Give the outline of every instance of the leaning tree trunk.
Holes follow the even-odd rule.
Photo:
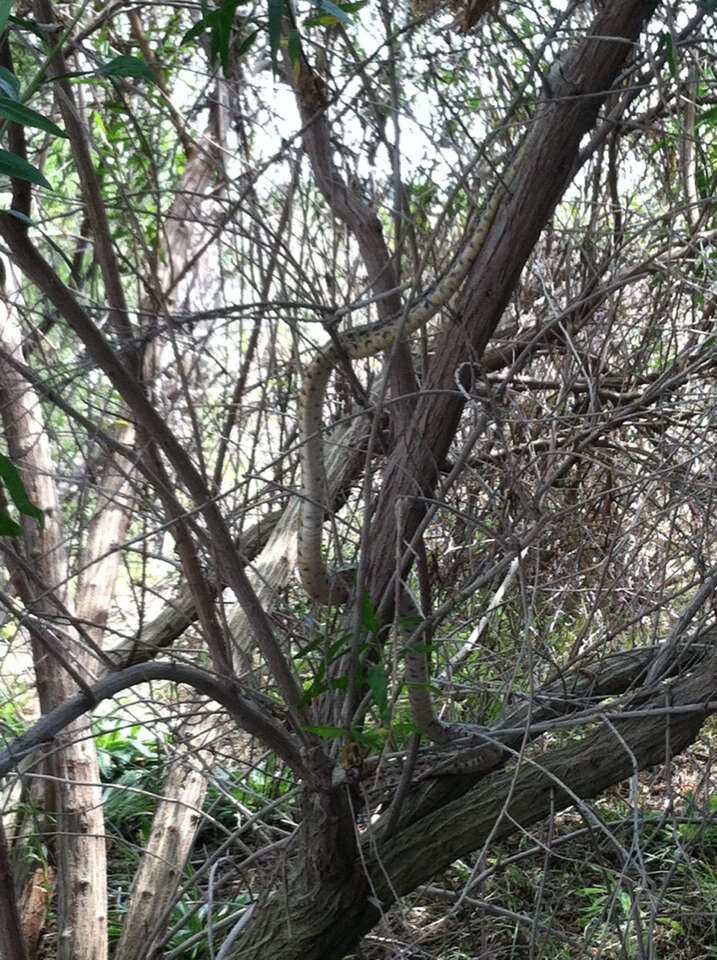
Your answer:
[[[274,960],[341,960],[378,921],[397,899],[488,841],[499,841],[569,806],[576,806],[589,821],[591,812],[581,801],[597,796],[639,770],[669,760],[693,742],[706,718],[715,711],[717,692],[717,654],[711,644],[706,659],[672,685],[638,701],[640,716],[626,719],[604,717],[599,730],[563,748],[528,757],[516,753],[517,766],[488,776],[483,773],[439,777],[424,784],[418,799],[393,830],[386,832],[387,814],[359,838],[360,853],[327,866],[322,881],[307,889],[305,880],[306,862],[323,844],[320,819],[307,820],[293,854],[293,863],[285,887],[256,904],[248,927],[229,956],[238,960],[261,960],[269,943]],[[624,684],[617,673],[614,678],[617,691]],[[644,662],[632,664],[644,675]],[[353,841],[353,824],[345,826]],[[669,700],[671,711],[663,709]]]
[[[479,363],[504,311],[531,251],[578,167],[580,141],[591,128],[645,21],[654,12],[656,2],[610,2],[587,30],[587,38],[556,61],[545,84],[547,91],[522,147],[522,161],[498,209],[481,250],[473,264],[454,309],[455,317],[440,337],[434,359],[409,428],[404,431],[386,469],[378,505],[372,520],[370,593],[374,603],[380,599],[394,572],[394,546],[398,538],[408,543],[425,515],[425,508],[416,494],[417,488],[429,496],[436,486],[437,466],[443,462],[455,434],[465,401],[455,390],[455,373],[468,361]],[[395,503],[411,504],[402,515],[405,527],[397,532]]]

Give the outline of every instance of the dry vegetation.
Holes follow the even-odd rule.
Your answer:
[[[67,726],[59,722],[21,758],[0,753],[2,812],[10,863],[0,862],[0,952],[9,960],[143,960],[201,958],[472,960],[476,958],[707,958],[717,955],[717,827],[713,769],[717,520],[715,507],[716,111],[713,4],[617,3],[439,5],[350,5],[337,22],[330,5],[286,5],[229,3],[182,42],[202,11],[170,3],[98,10],[40,2],[12,21],[0,55],[0,90],[13,70],[29,105],[68,134],[10,123],[2,145],[43,172],[53,190],[33,188],[10,168],[0,224],[6,279],[0,324],[0,406],[3,446],[46,526],[24,514],[5,473],[0,513],[22,521],[22,537],[0,537],[0,747],[81,691],[89,698]],[[332,569],[359,563],[353,598],[339,609],[311,605],[294,571],[301,485],[296,403],[303,373],[328,335],[399,315],[448,268],[494,195],[498,209],[464,285],[432,321],[385,356],[336,365],[325,406],[327,556]],[[474,745],[420,750],[403,677],[408,642],[393,608],[404,584],[422,606],[410,626],[430,662],[432,699],[443,720],[485,724],[498,751],[489,764],[459,767]],[[47,37],[63,32],[64,61],[45,62]],[[527,142],[506,185],[509,160]]]

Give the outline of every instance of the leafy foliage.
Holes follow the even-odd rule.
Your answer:
[[[4,455],[0,455],[0,479],[4,484],[16,508],[25,516],[31,517],[37,521],[42,530],[44,524],[44,516],[41,510],[32,504],[27,496],[25,489],[18,471],[9,458]],[[0,510],[0,536],[20,536],[23,528]]]

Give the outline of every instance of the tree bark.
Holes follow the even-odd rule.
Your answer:
[[[522,149],[521,162],[502,199],[457,304],[458,323],[445,330],[422,397],[387,466],[378,505],[372,521],[369,556],[362,558],[369,572],[371,603],[378,610],[393,576],[405,573],[395,569],[395,543],[409,540],[425,515],[423,496],[430,495],[457,428],[464,401],[454,390],[455,371],[467,360],[479,360],[499,322],[528,256],[575,171],[582,137],[590,129],[656,2],[612,2],[595,18],[584,39],[558,60],[547,81],[548,90]],[[488,794],[483,787],[417,821],[386,843],[374,831],[363,845],[363,855],[345,859],[343,870],[317,871],[310,904],[301,883],[306,864],[322,846],[316,831],[328,818],[329,799],[317,795],[313,821],[307,817],[290,881],[285,889],[258,903],[231,956],[257,959],[268,942],[279,959],[332,960],[349,952],[395,899],[459,856],[480,845],[494,828],[503,804],[508,802],[512,819],[503,818],[497,828],[509,833],[514,822],[529,824],[548,813],[552,792],[563,808],[581,793],[589,797],[629,774],[635,761],[626,752],[610,770],[600,763],[601,751],[614,750],[614,734],[599,732],[590,743],[550,754],[538,769],[528,765],[514,774],[500,774]],[[326,164],[329,155],[321,140],[324,103],[307,70],[297,79],[304,122],[316,118],[305,139],[317,177],[329,202],[342,205],[342,218],[355,227],[362,251],[366,245],[364,211],[352,208],[351,197]],[[653,725],[629,724],[620,730],[641,765],[664,753],[664,720],[658,717]],[[703,713],[680,719],[669,729],[680,750],[697,732]],[[398,532],[396,503],[406,503],[405,526]],[[365,256],[373,282],[381,274],[370,254]]]
[[[347,865],[342,875],[328,874],[310,901],[298,891],[306,849],[298,847],[287,887],[258,903],[245,932],[230,955],[237,960],[261,960],[269,943],[275,960],[341,960],[378,921],[398,896],[408,893],[456,860],[479,848],[489,839],[498,841],[543,819],[551,813],[574,805],[591,824],[597,822],[584,802],[647,766],[668,762],[693,742],[706,718],[717,711],[717,656],[713,648],[708,661],[670,685],[635,704],[640,714],[632,718],[604,717],[596,731],[564,748],[519,759],[516,768],[494,774],[488,779],[462,777],[469,787],[457,799],[444,801],[439,807],[385,838],[381,820],[359,839],[361,854],[356,851],[353,872]],[[308,826],[304,833],[307,841],[313,839]],[[353,835],[353,824],[346,827]]]
[[[194,841],[197,827],[201,821],[201,811],[207,784],[206,777],[185,759],[173,763],[164,785],[164,795],[157,805],[146,847],[132,883],[128,908],[114,960],[142,960],[147,954],[147,947],[157,934],[157,923],[167,923],[165,911],[173,906],[175,895]]]
[[[424,496],[430,496],[436,484],[438,466],[444,461],[457,428],[465,400],[455,389],[455,374],[466,361],[479,362],[501,318],[523,268],[541,232],[573,176],[577,164],[581,139],[594,123],[595,118],[656,4],[639,0],[609,3],[586,31],[586,39],[569,50],[555,64],[546,83],[548,89],[524,144],[520,165],[500,204],[481,250],[471,268],[455,308],[455,316],[439,335],[434,360],[409,427],[403,432],[386,468],[378,504],[372,520],[369,563],[371,600],[376,609],[394,573],[397,536],[395,503],[406,502],[401,540],[409,540],[425,515]]]
[[[71,624],[76,611],[68,586],[68,561],[64,547],[65,533],[54,478],[54,468],[39,399],[27,382],[8,364],[0,362],[0,406],[10,457],[20,473],[30,501],[42,510],[45,518],[43,531],[34,521],[23,520],[25,537],[11,561],[13,590],[20,596],[36,628],[30,632],[40,709],[45,714],[75,693],[78,681],[96,671],[96,661]],[[45,781],[46,812],[56,811],[57,825],[55,835],[57,874],[58,960],[104,960],[107,951],[106,924],[107,903],[104,828],[100,777],[90,723],[85,716],[64,730],[42,763],[42,772],[52,778]],[[0,341],[8,354],[21,356],[22,335],[4,299]]]
[[[0,817],[0,960],[29,960],[25,939],[21,926],[9,853],[7,837]]]

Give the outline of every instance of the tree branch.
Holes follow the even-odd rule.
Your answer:
[[[133,666],[109,675],[89,688],[89,695],[82,693],[66,701],[45,715],[27,731],[11,742],[0,754],[0,777],[6,775],[25,756],[40,745],[52,741],[56,735],[73,721],[103,701],[138,684],[158,680],[165,680],[188,685],[225,707],[240,727],[259,739],[289,765],[296,775],[303,778],[307,776],[307,770],[297,744],[281,726],[267,716],[238,691],[238,683],[216,677],[198,668],[172,663],[153,662]]]
[[[182,444],[147,398],[139,382],[131,375],[90,317],[27,236],[26,225],[10,213],[0,214],[0,232],[10,247],[15,260],[27,278],[37,286],[57,308],[132,411],[137,421],[167,456],[204,516],[222,574],[246,612],[261,651],[288,705],[297,731],[301,729],[300,708],[301,690],[290,664],[284,657],[273,633],[267,616],[256,598],[224,520],[202,477]]]

